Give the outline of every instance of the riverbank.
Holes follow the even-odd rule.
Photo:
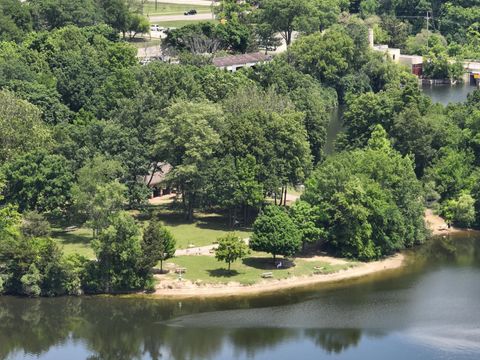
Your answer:
[[[445,235],[461,231],[465,231],[465,229],[461,229],[450,226],[450,228],[444,219],[438,215],[434,214],[431,209],[425,209],[425,221],[427,226],[430,230],[433,235]]]
[[[333,273],[325,274],[312,274],[308,276],[294,277],[279,280],[273,279],[264,279],[259,282],[252,285],[242,285],[238,283],[232,282],[225,284],[213,284],[199,283],[183,280],[176,280],[164,278],[159,281],[154,295],[159,297],[178,298],[240,296],[263,294],[269,294],[285,290],[304,287],[319,284],[345,281],[359,278],[383,271],[396,269],[402,267],[405,257],[402,253],[382,260],[366,263],[358,263],[353,267]],[[346,260],[325,256],[309,258],[308,261],[320,260],[333,265],[346,262]]]
[[[399,254],[382,260],[366,263],[357,263],[353,266],[334,272],[326,274],[312,274],[301,276],[294,276],[282,279],[262,279],[251,285],[247,285],[232,281],[227,283],[212,283],[182,279],[178,279],[164,275],[157,276],[158,282],[154,296],[170,298],[214,297],[235,296],[246,296],[260,294],[271,294],[276,292],[326,283],[331,283],[352,280],[386,271],[400,268],[404,263],[405,255]],[[428,208],[425,212],[425,223],[433,235],[451,234],[462,230],[453,227],[449,227],[443,218],[435,214]],[[298,261],[321,261],[330,265],[343,265],[349,262],[345,259],[341,259],[328,256],[317,256],[308,258],[297,258]]]

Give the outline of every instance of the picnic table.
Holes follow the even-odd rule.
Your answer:
[[[273,273],[271,272],[265,272],[261,274],[261,277],[264,278],[273,278]]]

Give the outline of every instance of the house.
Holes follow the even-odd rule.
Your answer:
[[[374,40],[373,29],[370,28],[369,31],[369,36],[368,36],[370,48],[375,51],[383,53],[386,57],[390,58],[393,62],[401,64],[409,68],[412,73],[413,74],[421,78],[423,66],[423,57],[416,55],[409,55],[401,54],[400,49],[396,48],[391,48],[387,45],[375,45]]]
[[[167,163],[158,163],[156,167],[146,176],[141,176],[140,182],[141,181],[150,188],[152,192],[150,197],[156,197],[165,195],[170,194],[172,190],[166,181],[167,174],[173,169],[171,165]]]
[[[234,55],[222,57],[215,58],[213,61],[213,65],[221,69],[225,69],[228,71],[234,72],[242,68],[249,67],[255,67],[257,64],[270,61],[272,60],[272,56],[268,55],[259,52],[257,53],[250,53],[238,55]]]

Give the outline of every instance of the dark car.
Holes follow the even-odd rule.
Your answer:
[[[189,15],[193,15],[197,14],[197,10],[193,9],[190,10],[186,12],[184,12],[184,15],[188,16]]]

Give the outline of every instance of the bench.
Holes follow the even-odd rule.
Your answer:
[[[186,270],[188,269],[184,268],[176,268],[175,271],[175,273],[179,274],[186,273]]]
[[[266,273],[262,273],[261,276],[263,278],[273,278],[273,273],[271,272],[264,272]]]
[[[314,270],[313,273],[316,274],[324,274],[326,269],[325,267],[320,267],[316,266],[312,269]]]

